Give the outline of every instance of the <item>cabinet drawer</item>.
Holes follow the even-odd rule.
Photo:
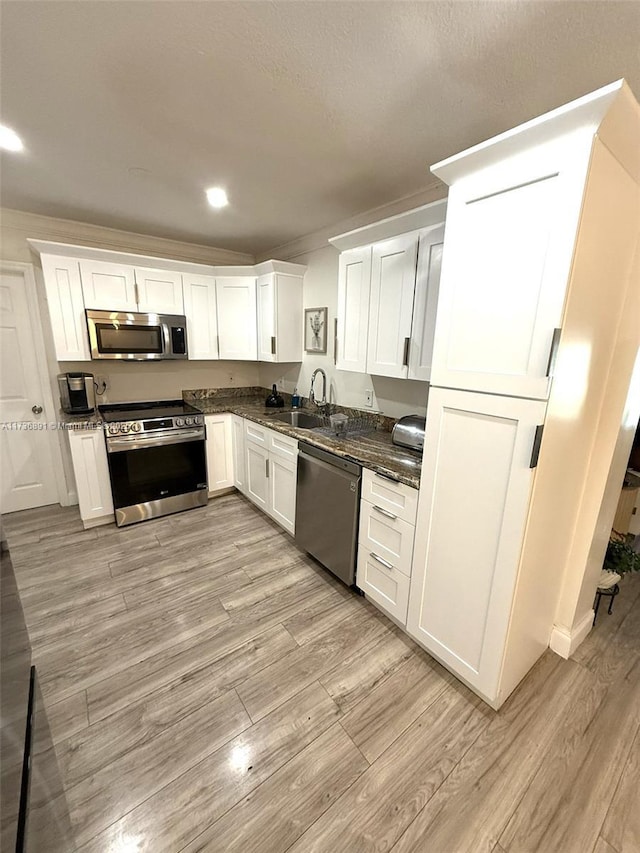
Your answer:
[[[266,448],[268,447],[268,432],[267,428],[261,426],[249,420],[245,420],[245,437],[247,441],[257,444]]]
[[[415,526],[418,498],[418,490],[404,484],[391,480],[364,467],[362,485],[362,499],[387,511],[410,524]]]
[[[272,430],[267,430],[268,446],[270,454],[294,463],[297,461],[298,444],[297,440]]]
[[[356,582],[358,586],[370,600],[391,616],[402,625],[406,624],[410,583],[409,577],[398,570],[385,564],[374,556],[375,552],[371,552],[365,547],[360,544],[358,552],[358,560]]]
[[[359,543],[391,564],[405,575],[410,576],[415,530],[414,526],[403,520],[393,516],[384,509],[363,500],[361,504],[361,509],[359,533]]]

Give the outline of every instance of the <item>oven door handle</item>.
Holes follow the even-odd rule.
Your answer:
[[[205,440],[204,428],[190,430],[185,430],[170,436],[143,437],[138,435],[127,437],[108,437],[106,442],[107,446],[107,452],[111,453],[155,447],[190,442],[196,440]]]

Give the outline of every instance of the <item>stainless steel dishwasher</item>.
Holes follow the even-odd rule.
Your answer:
[[[348,585],[355,584],[356,553],[358,533],[361,472],[362,466],[300,441],[298,456],[295,539],[300,548],[305,550]]]

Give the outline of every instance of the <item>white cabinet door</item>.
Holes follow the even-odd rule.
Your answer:
[[[408,632],[437,658],[491,701],[495,700],[517,575],[533,476],[530,464],[537,424],[543,423],[546,406],[543,402],[432,388],[429,399],[407,626]]]
[[[233,462],[234,484],[239,491],[246,494],[246,476],[245,471],[246,467],[245,448],[245,431],[244,420],[240,417],[236,415],[232,415],[233,453]]]
[[[295,531],[296,492],[297,478],[297,462],[286,461],[281,456],[270,454],[268,464],[269,498],[269,514],[288,532],[293,535]]]
[[[245,493],[248,498],[264,511],[268,511],[269,501],[268,462],[269,456],[268,449],[253,442],[245,440],[246,476],[246,489]]]
[[[499,175],[489,175],[484,183],[454,185],[449,196],[431,380],[434,385],[546,400],[550,389],[549,372],[555,329],[560,327],[577,221],[578,191],[570,202],[563,181],[563,169],[551,162],[548,171],[510,174],[501,181]]]
[[[303,276],[275,273],[275,342],[275,354],[274,361],[279,362],[302,362],[303,344]]]
[[[219,359],[238,360],[257,360],[256,286],[256,279],[252,277],[225,277],[216,279],[216,294],[218,321],[219,349]]]
[[[185,274],[183,280],[184,309],[187,320],[188,352],[188,360],[213,360],[218,359],[218,334],[215,278],[201,275]]]
[[[408,379],[430,381],[435,331],[436,317],[444,236],[444,225],[420,235],[418,255],[415,292],[409,356]]]
[[[408,362],[416,273],[418,238],[417,234],[408,234],[373,245],[372,252],[371,284],[366,371],[370,374],[401,378],[406,378],[408,373]]]
[[[208,489],[210,495],[220,491],[234,486],[233,441],[231,414],[205,415],[206,441],[206,451],[208,478]]]
[[[341,252],[339,261],[337,320],[338,318],[336,365],[338,369],[362,373],[366,372],[367,360],[367,348],[372,255],[371,246]]]
[[[406,624],[410,584],[410,577],[399,570],[389,562],[360,543],[358,550],[356,582],[358,587],[364,592],[366,596],[403,626]]]
[[[69,430],[69,441],[79,503],[80,516],[87,527],[105,520],[113,520],[113,505],[110,482],[104,433],[102,429],[88,430]]]
[[[257,324],[258,346],[258,360],[266,362],[276,362],[276,291],[275,274],[271,273],[257,277]]]
[[[268,362],[292,362],[301,361],[303,344],[302,295],[303,280],[301,276],[277,273],[270,273],[257,277],[257,312],[258,360]]]
[[[85,308],[101,310],[125,312],[138,312],[136,293],[134,267],[126,265],[100,261],[86,260],[80,260],[80,268]]]
[[[49,313],[51,322],[56,356],[57,361],[89,361],[90,357],[79,261],[75,259],[43,254],[41,260]]]
[[[182,315],[184,311],[182,277],[180,273],[154,269],[135,267],[135,278],[138,294],[138,311],[143,312],[149,312],[173,315]]]

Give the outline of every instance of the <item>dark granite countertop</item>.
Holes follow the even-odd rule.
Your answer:
[[[91,429],[102,428],[104,422],[97,408],[93,414],[72,415],[59,410],[58,415],[58,423],[63,424],[66,429]]]
[[[308,443],[348,459],[414,488],[419,489],[422,454],[393,445],[390,431],[372,428],[371,434],[342,438],[327,436],[313,430],[296,428],[274,419],[274,415],[293,410],[289,407],[268,410],[264,405],[264,395],[240,396],[218,396],[207,398],[194,398],[185,391],[184,400],[205,414],[216,414],[230,412],[253,421],[271,429]]]

